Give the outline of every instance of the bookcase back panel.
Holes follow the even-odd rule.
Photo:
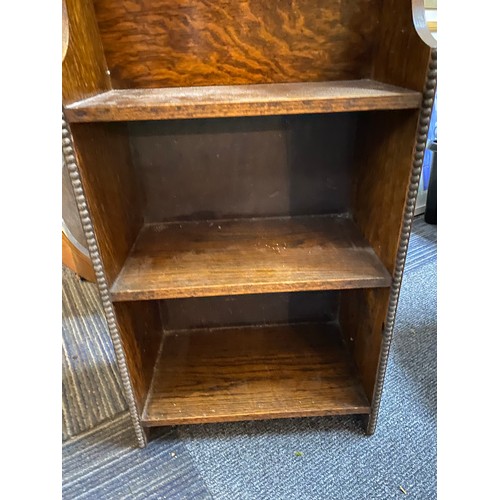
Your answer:
[[[339,292],[329,291],[325,292],[308,292],[257,294],[164,300],[160,302],[164,329],[173,330],[195,328],[208,328],[224,326],[230,327],[252,325],[259,325],[304,322],[328,322],[336,320],[338,314]]]
[[[381,10],[381,0],[279,0],[272,2],[264,0],[147,0],[94,0],[94,6],[104,49],[114,88],[156,87],[334,80],[367,77],[370,71],[371,57]]]
[[[327,115],[279,116],[221,119],[179,120],[129,123],[132,156],[138,175],[142,181],[146,202],[145,211],[145,222],[160,222],[174,220],[197,220],[225,218],[340,213],[349,211],[353,152],[357,115],[352,112]]]

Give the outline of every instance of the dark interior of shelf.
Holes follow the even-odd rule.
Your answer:
[[[357,173],[353,160],[358,123],[365,113],[343,113],[209,119],[173,120],[102,124],[116,134],[123,130],[127,135],[136,176],[144,194],[143,214],[146,223],[197,220],[328,214],[349,212],[351,208],[352,181]],[[91,129],[101,124],[79,124],[74,126]],[[411,113],[407,110],[394,113]]]
[[[300,416],[354,414],[369,413],[369,405],[336,324],[299,324],[289,325],[173,331],[165,333],[161,351],[158,358],[142,419],[143,424],[149,426],[200,423]]]
[[[401,109],[417,108],[420,104],[421,93],[367,79],[346,81],[312,82],[186,87],[142,89],[114,89],[66,106],[66,116],[73,122],[154,120],[190,118],[279,115],[292,114]]]
[[[271,325],[303,323],[330,323],[338,321],[340,305],[340,298],[349,292],[327,290],[329,291],[288,292],[266,293],[171,299],[158,301],[159,309],[164,330],[208,329],[227,327],[235,328],[256,325]],[[130,304],[143,304],[143,302],[120,302],[119,305]]]
[[[353,222],[341,216],[299,217],[151,224],[145,226],[140,233],[133,249],[111,289],[113,300],[137,300],[287,291],[385,287],[390,285],[392,279],[373,250],[362,237]]]
[[[366,241],[352,217],[352,189],[356,172],[353,158],[359,113],[158,121],[102,124],[111,137],[126,133],[129,141],[131,165],[138,193],[132,213],[138,230],[111,283],[112,300],[118,301],[310,290],[387,287],[391,285],[391,277],[371,246]],[[78,124],[82,130],[91,129],[99,124]],[[117,171],[110,179],[118,179],[125,175]]]

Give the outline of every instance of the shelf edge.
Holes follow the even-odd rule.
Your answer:
[[[300,114],[317,114],[338,112],[409,109],[417,109],[421,102],[421,93],[371,80],[354,80],[356,81],[332,82],[332,89],[338,88],[340,93],[324,96],[326,82],[314,82],[283,84],[262,84],[243,86],[198,87],[150,89],[113,90],[67,105],[65,109],[67,118],[72,122],[127,121],[203,118],[211,118]],[[264,92],[251,94],[255,87]],[[353,95],[349,92],[354,88],[360,95]],[[346,87],[345,95],[340,91]],[[318,93],[313,92],[316,84]],[[307,96],[308,89],[313,91]]]

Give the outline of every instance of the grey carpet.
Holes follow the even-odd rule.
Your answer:
[[[63,274],[63,339],[63,440],[63,497],[67,499],[85,498],[110,499],[134,498],[173,499],[380,499],[403,498],[436,499],[436,229],[419,218],[414,223],[378,427],[375,436],[365,437],[358,418],[313,418],[189,426],[154,431],[152,443],[144,450],[132,448],[134,440],[113,362],[112,350],[93,285],[82,282],[69,273]]]
[[[102,423],[92,429],[66,442],[63,449],[63,498],[70,499],[84,498],[93,499],[129,499],[162,498],[175,500],[188,499],[204,500],[212,498],[202,480],[185,445],[178,439],[174,427],[161,432],[158,439],[151,442],[146,449],[137,449],[128,413],[123,413],[113,419]]]
[[[435,261],[437,253],[437,226],[428,224],[425,223],[423,216],[418,216],[414,221],[405,267],[405,273],[409,273],[411,270],[419,268],[427,263]]]
[[[62,384],[63,440],[87,430],[125,410],[126,406],[122,391],[112,346],[97,289],[94,284],[81,280],[70,270],[63,268],[62,293],[62,347],[63,351]]]

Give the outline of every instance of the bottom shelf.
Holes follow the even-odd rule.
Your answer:
[[[294,417],[369,413],[369,404],[359,381],[347,350],[343,344],[338,326],[333,324],[297,324],[292,325],[189,330],[166,333],[156,367],[142,419],[143,426],[153,426]]]

